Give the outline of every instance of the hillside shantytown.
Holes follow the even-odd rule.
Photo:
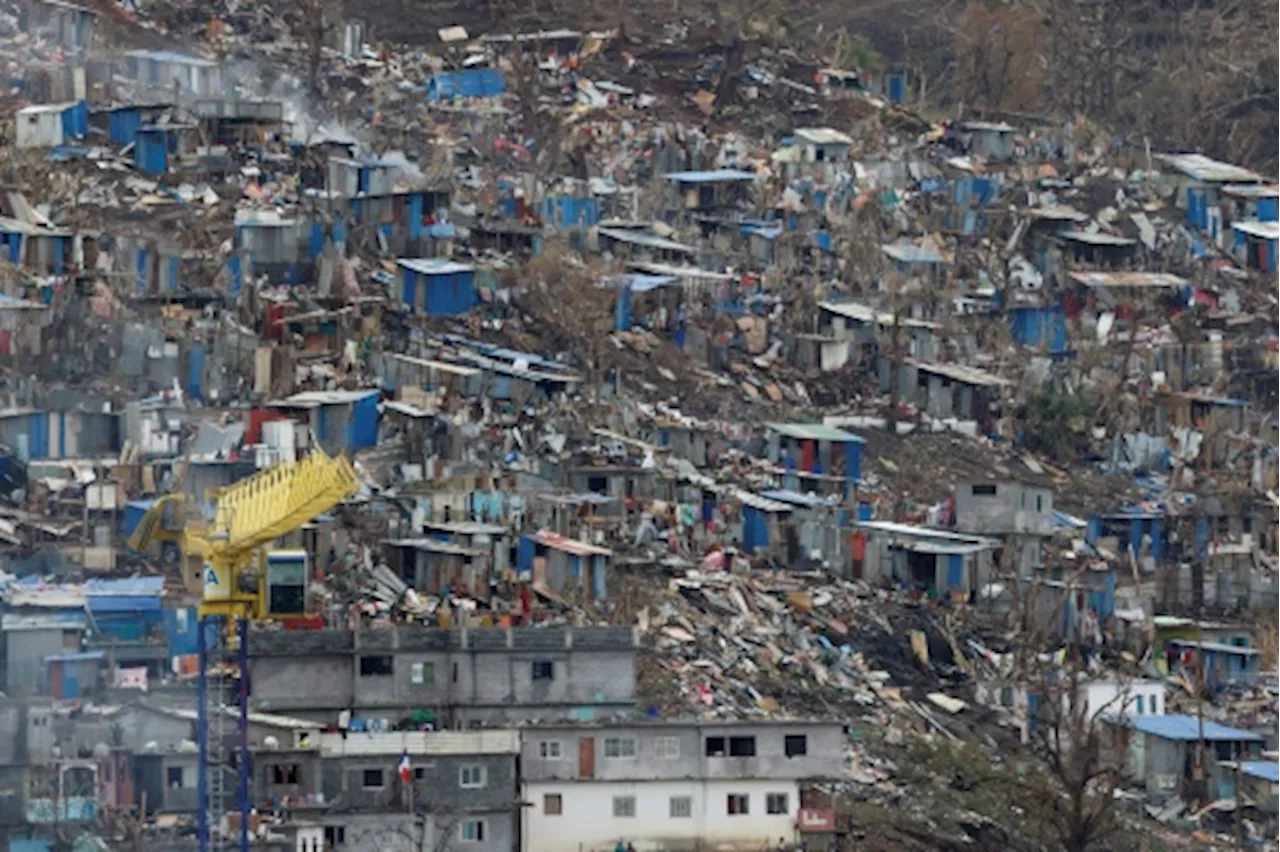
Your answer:
[[[1279,445],[1275,77],[1274,7],[1260,18],[1271,90],[1257,88],[1243,30],[1225,66],[1213,57],[1239,11],[1189,8],[1130,33],[1119,5],[1073,0],[1052,15],[1030,1],[938,7],[925,41],[917,18],[775,0],[597,5],[311,0],[17,0],[0,3],[0,128],[0,852],[814,852],[1276,849]],[[1197,70],[1137,89],[1134,63]],[[1210,87],[1244,74],[1226,103]]]

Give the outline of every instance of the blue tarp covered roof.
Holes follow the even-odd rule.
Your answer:
[[[1246,761],[1241,764],[1242,772],[1253,777],[1268,781],[1273,784],[1280,783],[1280,764],[1275,761]]]
[[[89,580],[83,587],[88,609],[93,613],[132,612],[139,611],[155,611],[161,609],[164,584],[164,577],[139,577],[118,580],[104,579]]]
[[[1126,721],[1138,731],[1158,736],[1165,739],[1188,742],[1200,740],[1200,722],[1196,717],[1178,714],[1159,716],[1135,716]],[[1204,740],[1209,741],[1262,741],[1264,737],[1252,732],[1228,727],[1208,720],[1203,720]]]

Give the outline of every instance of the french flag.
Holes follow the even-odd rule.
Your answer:
[[[406,750],[401,753],[398,765],[398,773],[401,781],[407,784],[412,780],[412,769],[409,756]]]

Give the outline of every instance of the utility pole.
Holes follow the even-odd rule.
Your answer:
[[[1242,803],[1241,788],[1243,755],[1239,745],[1237,745],[1234,771],[1235,777],[1234,785],[1235,801],[1235,845],[1238,850],[1244,850]]]

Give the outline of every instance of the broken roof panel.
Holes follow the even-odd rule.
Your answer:
[[[924,362],[909,358],[905,362],[916,366],[918,370],[932,373],[965,384],[987,387],[1012,387],[1015,383],[1007,379],[977,368],[951,363],[944,364]]]
[[[937,248],[931,245],[919,245],[904,241],[900,241],[882,246],[883,253],[893,260],[904,263],[923,263],[938,264],[950,262]]]
[[[1221,192],[1228,195],[1245,198],[1280,198],[1280,184],[1260,184],[1228,185],[1221,188]]]
[[[732,169],[720,169],[711,171],[686,171],[669,173],[664,175],[665,179],[681,183],[747,182],[745,181],[754,181],[756,177],[755,173]]]
[[[475,266],[438,258],[405,258],[397,260],[397,265],[401,267],[422,275],[449,275],[475,271]]]
[[[1091,245],[1104,246],[1130,246],[1135,245],[1136,241],[1132,239],[1099,232],[1071,231],[1060,232],[1058,236],[1064,239]]]
[[[1180,288],[1190,285],[1187,280],[1172,273],[1120,271],[1080,271],[1068,273],[1071,279],[1085,286],[1117,288],[1124,287],[1172,288]]]
[[[641,232],[635,232],[622,229],[608,228],[602,227],[598,229],[598,234],[620,242],[652,248],[658,250],[681,252],[687,254],[695,254],[696,250],[690,246],[650,234]]]
[[[893,314],[888,312],[877,312],[869,306],[855,302],[819,302],[819,308],[852,320],[865,323],[877,322],[882,325],[891,326],[895,320]],[[941,327],[937,322],[910,317],[900,316],[896,319],[900,326],[929,329],[937,329]]]
[[[165,50],[141,50],[126,51],[125,57],[146,59],[156,62],[163,62],[190,65],[200,67],[215,67],[217,63],[204,58],[187,55]]]
[[[530,536],[534,541],[545,546],[577,556],[613,556],[612,550],[594,545],[547,530],[542,530]]]
[[[1260,175],[1242,167],[1218,161],[1197,153],[1181,153],[1179,154],[1157,154],[1156,158],[1195,180],[1206,183],[1256,183],[1265,181]]]
[[[1235,230],[1248,235],[1273,241],[1280,240],[1280,222],[1250,220],[1232,223],[1232,226]]]
[[[846,134],[829,127],[819,128],[798,128],[794,130],[794,136],[807,142],[819,145],[852,145],[853,139]]]
[[[834,427],[827,426],[821,423],[768,423],[767,427],[783,436],[801,440],[814,440],[846,443],[850,442],[865,443],[864,439],[856,435]]]

